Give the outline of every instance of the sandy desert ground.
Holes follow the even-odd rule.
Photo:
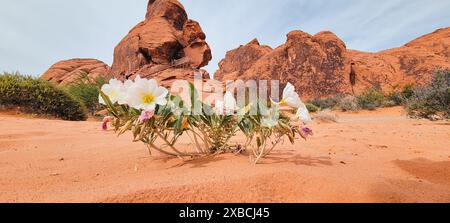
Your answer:
[[[0,114],[0,202],[450,202],[450,123],[407,119],[401,108],[393,108],[370,112],[362,112],[355,114],[339,114],[339,123],[315,123],[311,125],[316,135],[306,142],[299,141],[295,146],[286,144],[259,165],[250,165],[248,156],[225,155],[183,163],[177,159],[170,159],[162,156],[150,157],[144,145],[131,142],[128,136],[117,138],[113,131],[103,132],[98,122],[69,122],[54,120],[35,119],[6,114]],[[184,146],[190,146],[185,140]]]

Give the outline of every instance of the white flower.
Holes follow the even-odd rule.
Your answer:
[[[165,88],[158,85],[157,81],[153,79],[149,80],[147,79],[143,79],[138,76],[135,80],[134,84],[129,87],[127,93],[126,101],[128,105],[136,109],[142,109],[147,110],[154,109],[158,105],[166,105],[167,103],[166,97],[168,94],[168,90]]]
[[[273,118],[263,118],[261,123],[263,127],[266,127],[271,129],[277,126],[278,124],[278,120],[277,120]]]
[[[130,88],[134,83],[133,81],[129,80],[128,80],[124,82],[122,90],[119,93],[119,95],[118,104],[123,105],[127,104],[127,99],[128,91]]]
[[[290,83],[289,82],[283,92],[283,95],[280,105],[287,105],[294,108],[298,108],[303,104],[298,94],[295,90],[295,87]]]
[[[225,114],[224,113],[224,101],[221,100],[217,100],[215,103],[215,107],[214,109],[216,113],[216,114],[221,115]]]
[[[238,108],[237,107],[237,102],[232,93],[227,91],[224,97],[225,112],[227,113],[231,113],[235,112]]]
[[[307,108],[305,104],[301,103],[301,105],[298,109],[296,116],[300,120],[307,123],[307,122],[311,122],[312,120],[312,119]]]
[[[279,110],[278,106],[274,106],[262,113],[263,117],[261,121],[261,125],[264,127],[271,128],[271,129],[277,126],[279,121]]]
[[[238,109],[236,100],[231,92],[227,92],[225,93],[223,101],[221,100],[217,100],[215,104],[215,110],[217,114],[222,115],[230,115],[232,114]]]
[[[123,94],[125,90],[124,84],[120,81],[116,79],[111,79],[109,82],[109,84],[106,84],[102,86],[101,90],[105,95],[109,97],[110,100],[113,104],[120,101],[124,97]],[[99,103],[106,105],[106,104],[102,97],[100,95],[99,97]]]

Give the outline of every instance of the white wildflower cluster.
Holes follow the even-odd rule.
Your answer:
[[[181,97],[170,94],[168,89],[159,85],[155,79],[145,79],[138,76],[134,81],[128,80],[124,82],[114,79],[110,80],[108,84],[102,85],[99,102],[107,107],[112,116],[108,116],[107,122],[111,122],[120,135],[128,131],[132,131],[135,141],[142,141],[152,149],[170,155],[181,157],[188,156],[190,157],[227,151],[232,147],[229,142],[239,130],[248,138],[245,145],[238,146],[239,150],[250,147],[252,143],[256,143],[254,151],[256,162],[270,152],[266,150],[267,144],[276,145],[286,136],[293,144],[297,135],[303,138],[312,134],[311,130],[303,125],[311,120],[310,114],[292,84],[288,83],[282,94],[282,98],[279,102],[271,101],[270,108],[261,108],[262,99],[250,102],[241,107],[242,103],[238,103],[233,93],[228,91],[221,97],[213,102],[214,105],[206,105],[199,97],[194,85],[190,85],[190,101],[182,101]],[[191,153],[182,152],[175,147],[176,140],[183,134],[188,135],[195,143],[197,152]],[[190,114],[187,105],[202,105],[201,114]],[[161,138],[165,145],[158,146],[154,144],[157,138]],[[255,114],[249,111],[256,106],[259,113]],[[302,124],[294,124],[298,121]]]

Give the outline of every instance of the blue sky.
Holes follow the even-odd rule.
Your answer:
[[[213,60],[207,68],[211,74],[217,69],[217,64],[224,56],[227,51],[246,43],[256,37],[261,43],[275,47],[285,42],[286,34],[292,30],[299,29],[313,34],[325,30],[329,30],[335,33],[346,42],[348,48],[369,51],[377,51],[402,45],[415,38],[439,28],[450,26],[450,0],[444,0],[277,0],[181,0],[191,18],[200,22],[213,52]],[[97,58],[111,65],[114,48],[132,27],[144,18],[146,10],[147,0],[79,0],[75,1],[63,0],[0,0],[0,71],[19,71],[26,74],[39,75],[54,63],[60,60],[74,58]]]

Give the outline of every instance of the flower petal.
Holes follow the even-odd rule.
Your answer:
[[[306,105],[302,103],[297,112],[296,116],[302,121],[308,123],[306,122],[311,122],[312,120],[312,119],[306,106]]]
[[[161,97],[159,96],[165,97],[167,96],[169,92],[168,89],[167,89],[163,87],[159,87],[154,91],[154,95],[157,97]]]
[[[291,96],[294,91],[295,93],[295,87],[289,82],[288,82],[283,92],[283,98],[286,98]]]
[[[224,104],[225,108],[227,111],[227,113],[233,113],[236,109],[237,111],[237,104],[236,100],[231,92],[226,92],[226,93],[224,97]]]
[[[149,91],[150,89],[150,92],[154,93],[156,92],[158,88],[158,84],[156,80],[154,79],[150,79],[152,80],[148,80],[147,85]]]

